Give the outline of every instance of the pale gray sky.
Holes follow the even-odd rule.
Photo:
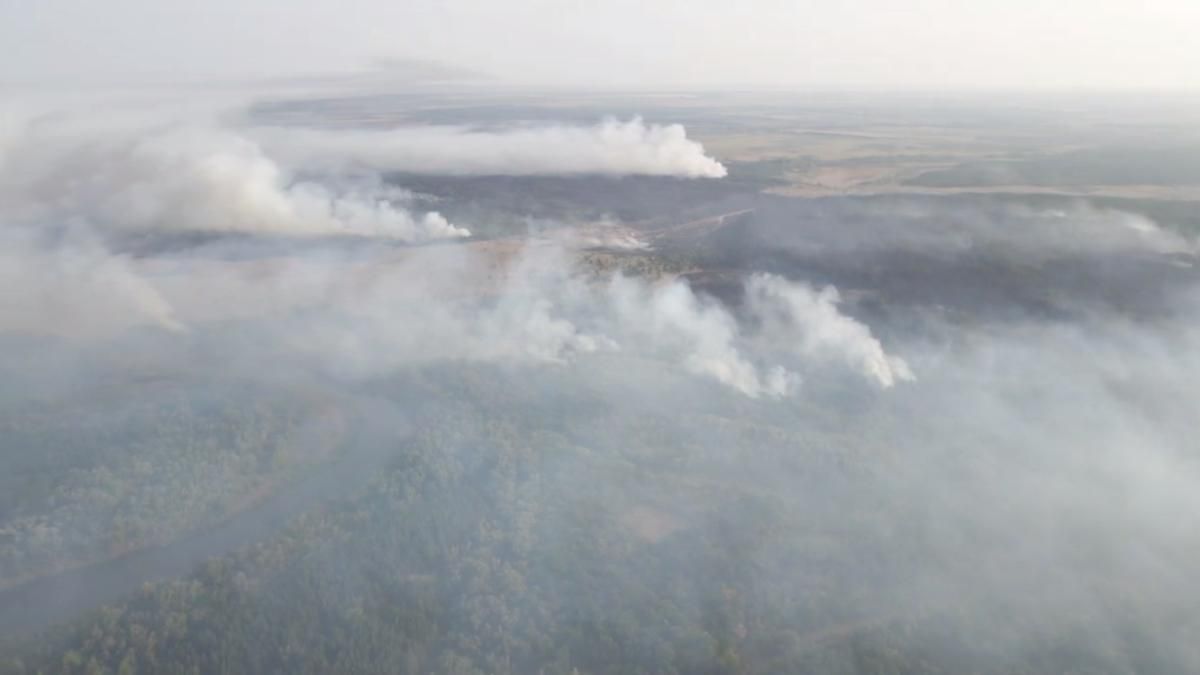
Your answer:
[[[35,81],[45,78],[100,80],[140,78],[282,75],[354,70],[381,58],[428,59],[487,72],[500,80],[521,83],[707,86],[732,85],[797,85],[863,88],[954,87],[1019,88],[1200,88],[1200,0],[854,0],[815,2],[805,0],[51,0],[0,0],[0,81]]]

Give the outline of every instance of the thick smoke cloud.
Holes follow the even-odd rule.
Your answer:
[[[406,208],[407,194],[370,179],[304,180],[263,153],[256,143],[227,128],[153,126],[148,128],[88,127],[50,122],[30,123],[18,140],[10,142],[0,168],[0,215],[10,222],[45,223],[83,222],[113,233],[210,231],[305,236],[350,235],[419,241],[470,236],[467,230],[453,226],[435,211],[418,216]]]
[[[844,362],[884,388],[890,388],[901,382],[916,379],[904,359],[887,355],[881,344],[865,325],[840,313],[836,307],[840,299],[836,288],[829,286],[816,293],[808,288],[788,283],[777,276],[758,274],[747,280],[746,289],[749,309],[761,323],[767,336],[786,336],[793,352],[799,356],[810,359],[829,358]]]
[[[441,362],[533,364],[569,368],[576,357],[596,353],[615,353],[666,363],[720,383],[751,398],[784,396],[795,392],[804,368],[831,365],[859,374],[865,381],[884,389],[912,376],[901,359],[887,355],[865,325],[837,311],[835,290],[818,291],[763,274],[747,280],[747,288],[757,299],[748,305],[749,316],[739,318],[716,301],[697,294],[683,281],[652,283],[619,275],[599,282],[573,264],[574,252],[557,241],[541,241],[513,250],[505,259],[490,245],[410,250],[389,259],[339,257],[291,258],[274,266],[244,267],[237,264],[170,261],[143,264],[147,284],[157,289],[183,321],[271,318],[268,341],[310,363],[347,377],[367,377],[401,368]]]
[[[701,144],[688,138],[683,125],[649,125],[636,117],[626,122],[609,120],[592,127],[538,126],[494,130],[444,126],[406,127],[375,131],[322,129],[258,128],[253,132],[271,152],[298,166],[322,169],[332,166],[364,166],[375,170],[450,175],[568,175],[572,174],[677,176],[691,178],[724,178],[727,169],[705,153]]]
[[[373,252],[360,260],[331,248],[246,265],[190,256],[133,260],[119,252],[120,236],[199,232],[291,236],[347,235],[415,243],[470,235],[435,212],[416,215],[417,197],[383,182],[377,170],[640,173],[719,176],[724,171],[676,126],[646,126],[640,119],[590,128],[554,127],[485,132],[446,128],[371,132],[284,129],[241,131],[228,125],[128,115],[89,121],[75,115],[44,115],[9,125],[0,172],[0,212],[11,240],[3,262],[6,276],[21,280],[25,294],[9,298],[4,328],[80,335],[146,325],[175,330],[205,322],[275,318],[271,342],[334,370],[369,374],[405,365],[453,360],[568,364],[575,355],[606,351],[642,354],[716,381],[750,397],[780,397],[795,391],[806,362],[840,362],[884,388],[904,377],[903,361],[890,361],[866,327],[837,312],[835,291],[816,292],[774,277],[750,279],[750,316],[741,318],[677,280],[658,284],[622,277],[598,285],[574,266],[575,247],[602,245],[642,251],[647,245],[631,232],[601,225],[515,247],[504,244],[396,252],[390,262]]]
[[[0,125],[0,214],[9,224],[82,222],[111,233],[212,231],[294,236],[363,235],[412,242],[468,237],[470,231],[452,224],[436,211],[418,212],[413,195],[380,180],[380,172],[399,171],[439,174],[633,174],[720,177],[725,171],[677,126],[648,126],[637,119],[624,123],[610,121],[595,127],[546,127],[489,132],[447,127],[402,129],[378,132],[277,128],[243,129],[206,120],[171,121],[126,114],[86,121],[73,113],[30,116],[7,115]]]
[[[816,364],[837,363],[882,388],[890,388],[900,381],[914,379],[904,360],[887,354],[866,326],[837,310],[837,293],[833,287],[818,291],[773,275],[757,274],[744,281],[748,302],[741,322],[716,302],[697,297],[687,285],[675,282],[647,290],[636,282],[619,278],[610,285],[610,294],[622,324],[636,328],[633,343],[661,345],[665,352],[685,355],[682,365],[691,372],[712,378],[750,397],[780,397],[794,392],[800,383],[799,370]]]

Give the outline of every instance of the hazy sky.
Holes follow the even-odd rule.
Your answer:
[[[1200,0],[825,0],[341,0],[0,0],[0,80],[23,81],[57,78],[96,80],[142,78],[301,74],[366,68],[379,58],[428,59],[485,72],[502,81],[565,84],[660,85],[803,85],[856,87],[1200,87]]]

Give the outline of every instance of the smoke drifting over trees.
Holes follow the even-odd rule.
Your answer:
[[[1195,238],[1141,214],[1073,202],[1008,204],[975,197],[807,200],[766,194],[737,181],[680,126],[625,122],[346,129],[239,124],[240,114],[128,119],[100,109],[15,118],[0,135],[0,560],[0,672],[167,672],[713,672],[1186,672],[1197,668],[1194,568],[1200,563],[1200,467],[1192,438],[1200,348]],[[570,191],[638,190],[639,181],[696,198],[638,218],[598,217]],[[456,196],[489,180],[556,197],[543,214]],[[489,219],[525,227],[480,234]]]

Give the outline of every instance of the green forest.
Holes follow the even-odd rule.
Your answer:
[[[683,381],[668,384],[671,407],[622,400],[595,380],[586,386],[553,369],[512,369],[462,365],[421,369],[370,383],[363,393],[334,402],[354,429],[334,455],[352,463],[382,456],[378,469],[340,486],[336,497],[317,500],[257,542],[200,564],[186,577],[146,584],[126,598],[32,635],[10,637],[0,648],[0,672],[9,673],[682,673],[1171,672],[1173,664],[1156,662],[1149,627],[1133,620],[1105,639],[1108,653],[1089,641],[1089,619],[1014,651],[1009,639],[1032,626],[1027,597],[977,613],[969,597],[931,596],[917,589],[924,552],[937,535],[920,499],[888,490],[904,443],[894,435],[905,423],[905,410],[885,397],[846,388],[834,409],[825,401],[767,403],[696,389]],[[225,416],[165,399],[163,423],[152,444],[188,446],[234,490],[288,455],[276,439],[293,421],[285,409],[264,404]],[[149,520],[178,537],[216,507],[193,510],[184,491],[173,509],[128,497],[102,520],[106,524]],[[131,442],[129,462],[154,462],[154,454]],[[182,465],[165,464],[161,480],[169,491]],[[589,366],[602,373],[616,364],[600,360]],[[55,474],[53,463],[30,473]],[[90,492],[122,489],[116,482]]]

